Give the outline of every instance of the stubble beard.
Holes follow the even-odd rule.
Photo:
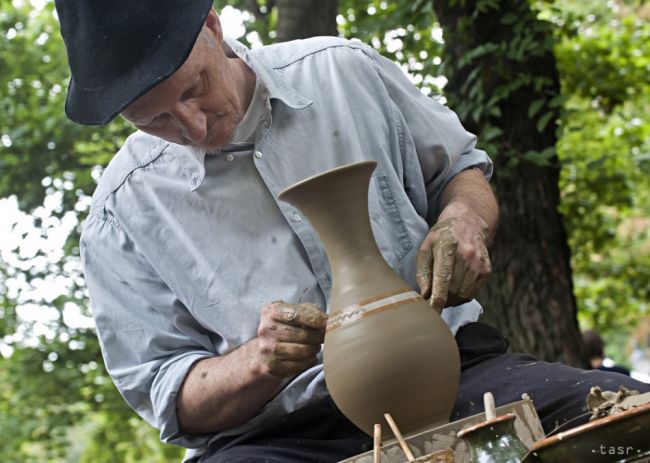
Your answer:
[[[240,114],[235,113],[227,117],[225,122],[220,122],[220,118],[217,116],[211,123],[208,129],[208,135],[206,139],[202,144],[202,148],[214,151],[220,150],[225,146],[233,142],[237,127],[243,118]],[[224,134],[224,138],[221,140],[217,138]],[[222,130],[215,131],[213,130],[219,128],[220,125]]]

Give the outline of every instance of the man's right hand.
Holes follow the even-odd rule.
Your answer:
[[[282,301],[275,301],[263,307],[258,332],[258,347],[260,356],[267,373],[277,377],[287,377],[302,372],[315,364],[317,355],[324,340],[327,316],[319,307],[312,303],[294,304],[289,304]]]
[[[194,434],[212,433],[241,425],[259,412],[260,408],[277,394],[282,386],[282,378],[297,374],[312,366],[324,340],[327,317],[315,304],[288,304],[278,300],[263,307],[257,336],[227,354],[205,358],[196,362],[186,377],[176,400],[179,425],[183,432]]]

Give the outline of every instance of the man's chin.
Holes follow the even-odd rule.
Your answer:
[[[219,151],[225,146],[231,143],[233,139],[233,135],[228,137],[222,137],[218,138],[214,137],[209,137],[205,139],[198,142],[194,142],[187,140],[183,143],[184,145],[212,152]]]
[[[234,126],[233,129],[226,133],[217,134],[213,134],[209,133],[208,137],[195,145],[193,145],[197,147],[203,149],[207,151],[219,151],[225,146],[233,142],[235,131]]]
[[[202,142],[198,144],[191,144],[195,147],[206,151],[213,152],[219,151],[225,146],[231,143],[232,139],[227,140],[229,141],[223,142],[216,142],[218,141],[210,142]]]
[[[218,144],[214,143],[206,143],[200,142],[202,143],[188,143],[187,146],[188,146],[206,151],[219,151],[222,147],[223,145]]]
[[[211,152],[220,151],[225,146],[229,144],[233,141],[237,125],[235,124],[225,132],[221,131],[221,132],[214,130],[216,124],[212,124],[208,130],[207,135],[203,140],[197,141],[193,141],[186,138],[179,142],[177,140],[175,143]],[[167,140],[173,142],[173,140]]]

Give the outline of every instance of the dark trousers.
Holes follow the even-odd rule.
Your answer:
[[[650,392],[650,384],[641,383],[621,374],[592,370],[581,370],[558,363],[545,363],[523,354],[505,354],[509,341],[494,328],[482,323],[472,323],[461,328],[456,336],[461,356],[461,378],[459,392],[450,419],[455,420],[483,412],[483,394],[488,391],[493,392],[497,406],[520,400],[523,393],[527,393],[534,402],[546,434],[565,423],[563,430],[586,422],[588,418],[585,401],[590,388],[596,384],[604,390],[618,390],[620,385],[643,392]],[[372,449],[372,440],[344,417],[331,400],[327,399],[291,413],[272,426],[240,436],[220,439],[212,444],[200,462],[205,463],[280,463],[335,462]]]

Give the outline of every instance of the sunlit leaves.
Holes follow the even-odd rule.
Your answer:
[[[558,144],[558,151],[562,164],[562,208],[569,233],[580,319],[584,325],[596,327],[611,341],[609,355],[625,363],[626,338],[614,334],[628,331],[642,316],[650,312],[650,238],[648,234],[650,211],[650,108],[650,25],[635,14],[633,1],[627,5],[611,2],[594,2],[567,3],[568,15],[547,12],[549,18],[561,26],[562,38],[556,49],[565,96],[562,135]]]

